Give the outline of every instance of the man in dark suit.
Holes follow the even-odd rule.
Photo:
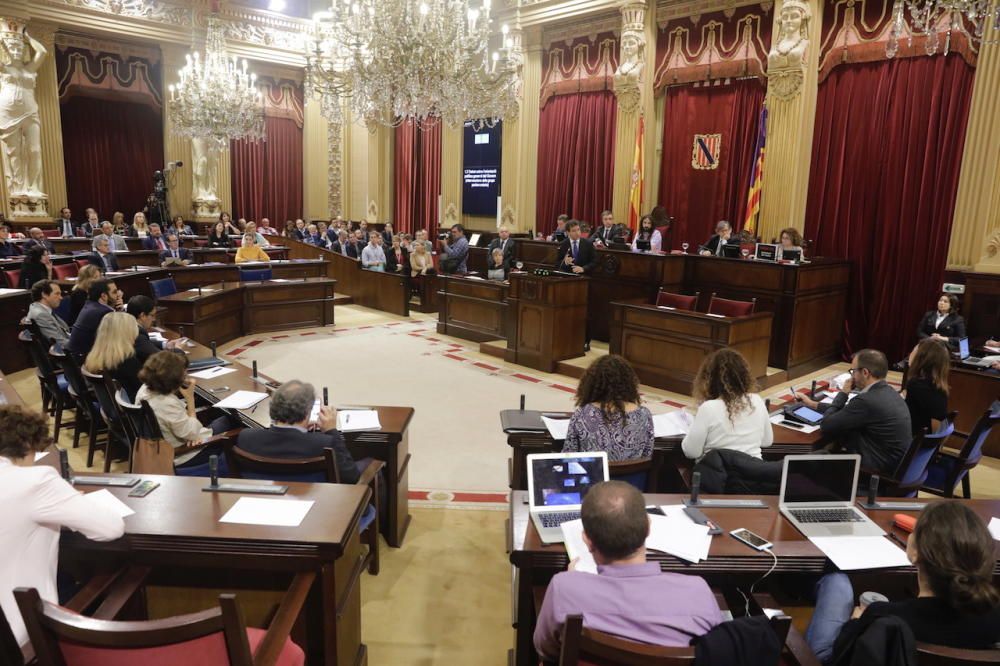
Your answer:
[[[37,245],[42,247],[52,255],[54,252],[54,245],[45,235],[41,229],[37,227],[29,228],[29,240],[25,241],[24,248],[26,252],[29,248]]]
[[[393,226],[391,222],[385,222],[384,229],[381,233],[386,248],[391,247],[394,234]]]
[[[96,211],[92,209],[87,209],[88,213],[87,221],[84,224],[80,229],[81,234],[89,238],[93,237],[96,234],[100,234],[100,225]]]
[[[160,252],[159,259],[160,264],[164,267],[171,266],[185,266],[190,264],[193,260],[193,255],[190,250],[180,247],[180,243],[179,238],[176,233],[170,233],[166,235],[168,248]]]
[[[10,241],[10,231],[8,227],[4,225],[0,225],[0,258],[20,257],[22,254],[21,248],[16,244]]]
[[[331,251],[351,258],[358,259],[358,254],[357,245],[352,241],[353,236],[343,229],[338,232],[338,240],[333,242],[330,247]]]
[[[727,221],[723,220],[718,222],[715,229],[715,234],[704,244],[703,249],[699,253],[704,256],[722,256],[722,246],[728,243],[732,235],[732,229],[731,224]]]
[[[160,225],[155,223],[149,224],[149,233],[142,243],[142,248],[145,250],[157,250],[162,251],[167,249],[166,241],[162,233]]]
[[[108,271],[116,271],[120,269],[115,254],[110,251],[109,242],[106,238],[101,238],[94,244],[94,252],[86,257],[90,263],[94,265],[100,269],[102,274]]]
[[[851,379],[845,382],[831,404],[818,403],[800,392],[794,395],[807,406],[824,413],[820,428],[825,437],[840,440],[848,452],[860,454],[862,467],[880,474],[893,474],[912,441],[911,420],[909,410],[901,395],[885,381],[889,365],[884,354],[878,350],[864,349],[854,354],[850,369]],[[848,402],[849,393],[853,390],[861,391]]]
[[[88,292],[88,300],[80,312],[71,330],[69,341],[66,346],[67,351],[72,352],[81,363],[92,348],[95,340],[98,327],[103,317],[121,306],[123,296],[113,281],[102,279],[94,282]]]
[[[56,228],[62,237],[73,237],[77,235],[78,230],[75,224],[71,219],[71,209],[67,207],[63,207],[60,212],[60,218],[56,222]]]
[[[560,244],[557,261],[555,266],[556,270],[581,274],[591,273],[597,265],[597,258],[594,246],[589,240],[581,237],[580,225],[578,221],[572,219],[566,226],[567,239]]]
[[[613,242],[622,242],[624,235],[624,225],[614,224],[613,215],[610,210],[604,210],[601,215],[602,225],[590,239],[596,244],[607,247]]]
[[[503,256],[504,267],[509,268],[513,262],[515,249],[515,241],[510,238],[510,232],[506,225],[501,225],[498,231],[498,237],[491,241],[487,249],[487,265],[488,269],[495,269],[500,267],[493,265],[493,251],[496,249],[501,249]]]
[[[134,347],[140,366],[148,358],[154,354],[165,349],[172,349],[176,347],[177,340],[162,342],[151,338],[148,332],[153,328],[154,320],[155,303],[150,297],[143,295],[137,295],[130,298],[126,306],[126,312],[136,318],[139,330]]]
[[[315,399],[315,391],[312,385],[294,379],[285,383],[272,394],[269,408],[271,425],[268,429],[245,429],[239,433],[237,445],[245,451],[260,456],[295,459],[322,457],[324,448],[333,448],[341,483],[355,484],[361,476],[358,465],[349,452],[340,433],[336,428],[337,422],[336,411],[328,406],[321,406],[318,419],[320,431],[309,431],[309,422]]]

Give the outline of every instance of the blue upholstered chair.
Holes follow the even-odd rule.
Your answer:
[[[880,494],[902,497],[915,497],[928,476],[928,468],[931,462],[938,453],[941,447],[954,432],[954,422],[958,412],[950,412],[934,433],[926,432],[916,435],[892,477],[882,476],[881,482],[885,492],[880,489]]]
[[[962,448],[957,454],[941,451],[933,458],[928,468],[926,478],[920,490],[933,494],[949,498],[954,496],[954,491],[960,481],[962,485],[963,494],[966,499],[971,498],[970,470],[976,466],[982,457],[983,446],[993,429],[1000,420],[1000,400],[993,402],[990,408],[984,412],[967,438]]]
[[[158,300],[161,298],[178,293],[177,292],[177,287],[173,278],[163,278],[165,279],[151,280],[149,283],[154,300]]]
[[[264,268],[262,269],[240,269],[239,272],[241,282],[246,281],[264,281],[272,279],[272,268]]]

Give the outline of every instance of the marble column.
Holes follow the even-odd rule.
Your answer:
[[[968,269],[979,262],[988,238],[1000,228],[1000,124],[997,113],[1000,108],[1000,36],[995,30],[987,29],[979,52],[960,173],[947,262],[951,270]]]
[[[776,237],[782,228],[791,226],[803,231],[808,190],[818,83],[818,64],[823,8],[822,0],[805,0],[811,11],[811,18],[808,23],[808,42],[803,59],[802,77],[800,89],[791,96],[777,95],[774,80],[769,81],[766,103],[768,107],[767,145],[762,182],[761,207],[757,229],[759,236],[766,241]],[[776,41],[781,33],[782,17],[780,5],[775,8],[773,33]]]
[[[174,170],[173,174],[168,179],[168,203],[170,215],[192,216],[193,165],[190,140],[173,132],[170,116],[169,95],[168,85],[178,82],[178,70],[185,65],[185,55],[188,51],[182,47],[171,45],[162,45],[162,70],[164,74],[162,97],[164,101],[163,115],[164,137],[164,159],[166,163],[182,161],[183,166]],[[219,178],[218,182],[220,189],[230,187],[230,181]]]
[[[617,223],[627,224],[635,148],[640,116],[644,110],[645,80],[652,77],[652,69],[647,67],[647,51],[655,51],[655,39],[649,47],[646,43],[646,2],[626,2],[620,8],[622,19],[620,45],[619,68],[615,76],[615,93],[617,100],[615,155],[611,209]]]
[[[521,72],[522,83],[518,115],[504,120],[502,134],[501,177],[501,221],[509,227],[512,232],[525,232],[548,228],[549,223],[554,227],[555,221],[536,220],[536,205],[540,95],[543,50],[541,28],[534,26],[526,29],[514,28],[510,33],[511,38],[521,41],[524,56]]]
[[[330,179],[331,154],[336,151],[339,165],[341,146],[341,135],[339,126],[333,131],[328,132],[328,124],[321,112],[321,103],[313,98],[307,98],[304,105],[303,144],[303,192],[304,198],[303,215],[306,220],[328,219],[333,215],[340,212],[341,183],[339,181],[339,170],[335,188]],[[331,209],[333,202],[337,207],[336,212]]]
[[[368,132],[368,189],[366,209],[364,216],[370,223],[391,220],[394,213],[394,146],[395,128],[378,126]]]
[[[343,215],[344,219],[353,220],[365,219],[369,196],[369,133],[363,124],[350,115],[345,101],[344,106],[343,147],[343,165],[350,165],[343,172]]]
[[[66,179],[58,88],[56,72],[56,50],[54,40],[56,26],[33,20],[28,26],[28,32],[48,49],[49,55],[40,68],[36,82],[36,99],[38,104],[41,126],[42,176],[45,191],[48,196],[48,217],[39,221],[57,217],[59,209],[67,204],[67,183]]]
[[[441,192],[439,217],[442,221],[443,226],[448,227],[462,221],[463,146],[464,127],[453,127],[443,124],[441,130]]]

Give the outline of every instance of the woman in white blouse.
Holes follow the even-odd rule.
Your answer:
[[[645,215],[640,219],[639,228],[632,242],[632,252],[640,251],[637,245],[638,241],[645,241],[650,243],[649,252],[660,252],[662,248],[662,237],[660,231],[656,229],[653,224],[653,218],[649,215]]]
[[[60,529],[66,527],[97,541],[111,541],[124,535],[124,523],[121,516],[108,508],[91,500],[60,477],[55,468],[44,464],[34,465],[34,453],[45,449],[50,443],[47,420],[38,413],[21,406],[3,405],[0,409],[0,504],[8,509],[0,523],[0,605],[18,643],[22,646],[28,642],[27,632],[12,593],[16,587],[36,588],[43,600],[59,603],[56,578]]]
[[[738,351],[726,348],[718,350],[703,361],[694,381],[694,396],[700,403],[692,425],[682,444],[682,450],[688,458],[699,460],[710,450],[723,448],[740,451],[757,458],[762,459],[761,449],[773,443],[773,431],[764,402],[755,391],[756,385],[747,362]]]

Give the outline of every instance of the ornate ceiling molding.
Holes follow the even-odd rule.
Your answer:
[[[161,58],[161,52],[159,48],[90,36],[58,31],[54,38],[56,46],[64,48],[74,48],[89,51],[95,53],[113,53],[121,55],[125,58],[134,57],[142,58],[156,64]]]
[[[596,41],[598,35],[605,33],[613,33],[617,36],[621,33],[622,18],[617,6],[612,9],[614,13],[584,21],[577,21],[543,28],[542,37],[543,44],[550,46],[558,42],[563,42],[568,46],[574,42],[577,38],[586,37],[592,42]]]
[[[732,11],[740,7],[751,5],[766,4],[770,6],[765,9],[769,12],[773,2],[763,3],[757,0],[657,0],[656,19],[661,30],[669,20],[678,18],[694,16],[721,11]]]
[[[180,26],[188,27],[192,25],[194,10],[188,6],[180,6],[159,0],[42,0],[41,4],[60,4],[128,18],[140,19]]]

